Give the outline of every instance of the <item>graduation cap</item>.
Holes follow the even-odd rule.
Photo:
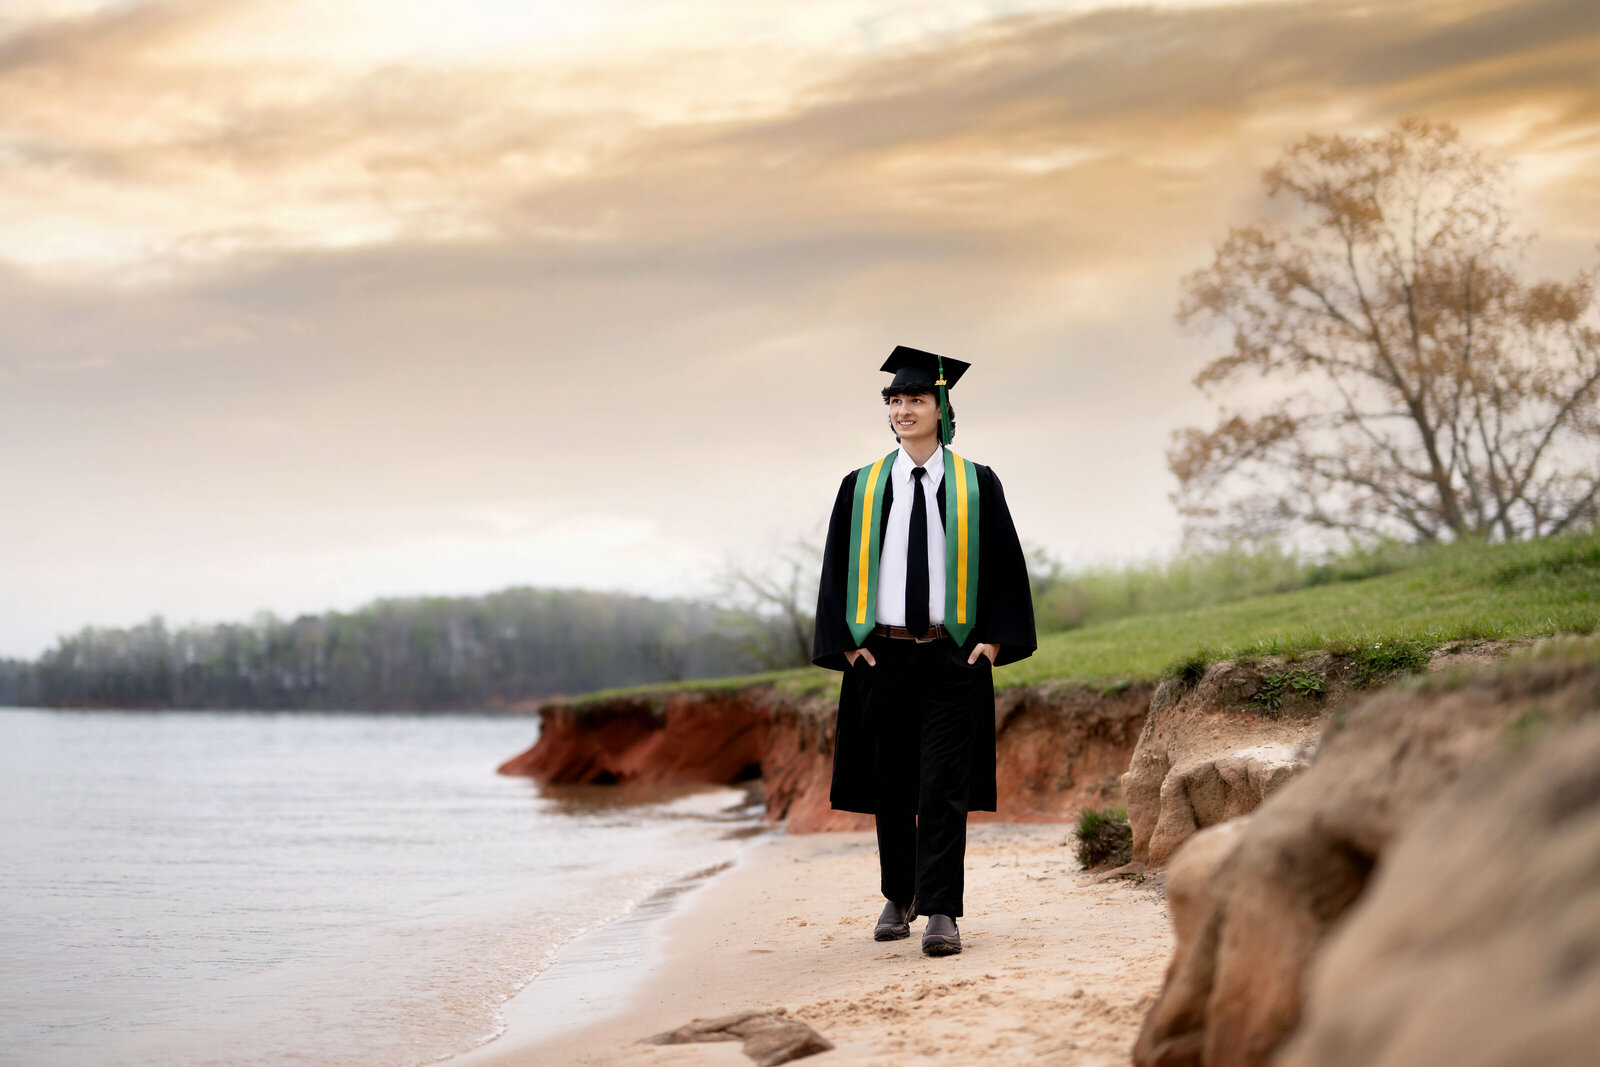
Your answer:
[[[937,394],[940,410],[940,425],[939,438],[941,445],[948,445],[954,435],[948,412],[947,393],[970,367],[969,363],[905,346],[897,346],[880,369],[894,375],[890,388]]]

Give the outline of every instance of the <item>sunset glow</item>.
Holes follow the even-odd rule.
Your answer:
[[[754,5],[702,0],[677,4],[272,0],[89,3],[27,0],[0,16],[0,485],[11,518],[0,535],[0,655],[30,655],[77,625],[341,608],[380,594],[475,591],[523,583],[698,594],[722,561],[817,532],[839,477],[885,447],[875,367],[896,342],[952,353],[975,364],[960,395],[964,452],[1003,471],[1019,527],[1062,558],[1095,559],[1171,551],[1177,535],[1163,455],[1171,430],[1211,410],[1189,381],[1217,347],[1174,326],[1178,278],[1201,263],[1230,225],[1270,213],[1259,172],[1306,132],[1369,132],[1408,113],[1456,122],[1470,140],[1514,161],[1514,201],[1531,231],[1530,271],[1566,274],[1594,263],[1600,203],[1600,13],[1582,0],[1514,2],[992,3]]]

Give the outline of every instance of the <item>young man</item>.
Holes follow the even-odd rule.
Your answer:
[[[929,956],[959,953],[967,812],[996,808],[994,699],[991,668],[1032,655],[1036,640],[1026,563],[999,481],[990,469],[948,451],[955,425],[947,394],[970,365],[901,345],[880,369],[895,376],[882,393],[899,448],[843,478],[825,545],[812,656],[818,666],[845,671],[837,712],[831,806],[876,816],[882,893],[887,901],[873,933],[877,940],[905,939],[917,914],[928,916],[921,947]]]

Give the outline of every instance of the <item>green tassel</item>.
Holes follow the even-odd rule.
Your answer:
[[[940,443],[947,447],[953,439],[953,430],[948,413],[947,390],[943,368],[942,357],[939,357],[938,365],[939,369],[938,385],[939,389],[940,421]]]

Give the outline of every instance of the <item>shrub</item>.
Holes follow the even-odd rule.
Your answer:
[[[1076,840],[1076,855],[1083,868],[1087,869],[1109,863],[1119,866],[1130,862],[1132,855],[1132,835],[1125,808],[1120,806],[1101,810],[1086,809],[1081,812],[1074,833]]]

